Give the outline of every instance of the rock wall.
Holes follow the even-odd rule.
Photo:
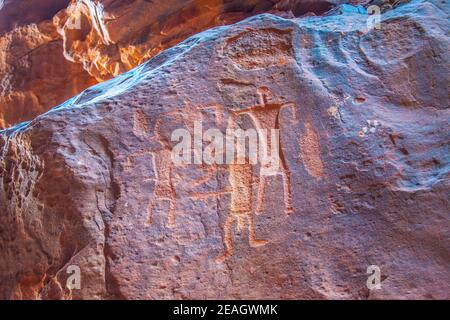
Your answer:
[[[449,98],[448,94],[449,68],[448,4],[437,1],[414,1],[382,15],[382,28],[367,30],[366,17],[355,14],[287,19],[268,14],[258,15],[239,23],[202,32],[165,51],[131,71],[94,86],[33,121],[0,132],[0,298],[5,299],[323,299],[450,298],[449,207]],[[196,121],[201,121],[204,130],[215,128],[223,132],[228,128],[280,129],[280,167],[268,176],[264,167],[247,163],[174,165],[171,159],[172,131],[182,128],[191,132]],[[381,268],[382,289],[368,291],[366,270],[372,264]],[[66,283],[73,265],[81,269],[81,289],[68,289]]]
[[[33,0],[6,1],[0,12],[0,128],[5,128],[23,121],[31,120],[36,116],[58,105],[96,83],[109,79],[135,67],[164,50],[199,32],[215,26],[233,23],[262,12],[271,12],[287,17],[293,17],[292,10],[296,13],[314,11],[319,14],[323,12],[323,2],[330,6],[344,1],[256,0],[237,1],[209,0],[181,0],[155,1],[134,0],[130,1],[106,0],[97,1],[89,0],[41,0],[37,6]]]

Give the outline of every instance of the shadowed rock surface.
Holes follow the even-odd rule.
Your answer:
[[[81,299],[203,299],[207,298],[284,299],[354,298],[359,299],[408,298],[450,298],[449,159],[449,38],[448,5],[440,1],[414,1],[382,15],[382,30],[366,30],[366,16],[353,15],[285,19],[265,13],[230,26],[216,28],[190,38],[127,73],[97,85],[34,120],[1,132],[0,185],[0,299]],[[173,165],[170,158],[171,134],[177,127],[191,131],[195,120],[202,120],[204,132],[209,128],[280,129],[282,164],[277,175],[264,176],[259,165]],[[382,288],[371,292],[366,287],[368,265],[381,267]],[[81,290],[67,290],[68,266],[81,267]]]

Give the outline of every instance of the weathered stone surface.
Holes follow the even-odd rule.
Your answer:
[[[289,20],[270,15],[259,15],[229,27],[222,27],[198,34],[127,73],[97,85],[29,123],[2,132],[0,143],[0,298],[14,299],[99,298],[151,299],[236,298],[329,298],[381,299],[386,298],[450,298],[449,177],[448,87],[449,67],[448,6],[440,1],[415,1],[382,15],[382,30],[365,30],[366,17],[358,15],[315,17]],[[174,166],[170,158],[170,135],[175,128],[192,129],[195,120],[202,120],[204,130],[215,128],[225,131],[233,117],[241,128],[280,128],[282,163],[278,175],[262,176],[259,165],[198,165]],[[77,264],[83,273],[81,290],[66,289],[67,267]],[[378,264],[382,273],[382,289],[368,292],[366,268]],[[260,181],[266,180],[263,194]]]
[[[35,0],[3,0],[0,5],[0,34],[8,32],[18,27],[33,24],[37,24],[46,20],[51,20],[56,13],[63,9],[65,9],[70,2],[70,0],[40,0],[38,6]]]
[[[32,119],[36,116],[61,103],[97,82],[78,64],[71,63],[62,55],[63,45],[53,26],[50,22],[44,22],[38,25],[21,26],[0,37],[0,128],[4,128],[18,122]]]
[[[290,0],[235,0],[231,1],[217,0],[191,0],[141,1],[103,0],[99,1],[85,0],[74,1],[62,0],[45,0],[36,5],[31,0],[5,1],[0,13],[0,128],[5,128],[17,123],[28,120],[56,106],[95,83],[109,79],[135,67],[164,50],[199,32],[215,26],[233,23],[262,12],[270,12],[287,17],[293,17],[310,12],[323,13],[323,8],[348,1],[336,0],[332,1]]]

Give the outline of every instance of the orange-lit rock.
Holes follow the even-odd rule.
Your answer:
[[[34,0],[6,1],[0,15],[0,128],[8,127],[12,124],[31,119],[68,99],[95,83],[109,79],[131,69],[164,50],[201,31],[216,26],[233,23],[260,12],[270,12],[289,17],[311,11],[319,14],[334,3],[342,3],[347,1],[275,0],[236,0],[232,1],[216,0],[178,0],[156,1],[81,0],[77,1],[61,0],[41,0],[38,5]]]

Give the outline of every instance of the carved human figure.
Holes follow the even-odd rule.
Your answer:
[[[197,108],[190,102],[186,100],[184,109],[163,113],[156,121],[154,132],[155,141],[160,145],[160,149],[152,151],[153,157],[153,165],[155,173],[155,187],[153,197],[149,204],[147,209],[148,215],[147,223],[150,224],[152,223],[153,212],[158,202],[165,201],[169,203],[168,222],[168,227],[175,227],[177,194],[174,185],[174,170],[175,166],[172,160],[172,149],[173,147],[170,134],[166,133],[162,129],[164,122],[169,120],[178,119],[185,125],[192,134],[192,126],[195,121],[201,120],[201,114],[199,114]]]
[[[176,201],[176,192],[173,183],[173,164],[171,160],[171,151],[166,149],[162,149],[159,151],[153,152],[153,164],[155,171],[155,183],[153,199],[149,203],[147,212],[148,212],[147,224],[152,224],[153,211],[157,201],[166,201],[169,203],[168,222],[168,227],[173,227],[175,223]]]
[[[232,110],[229,115],[227,129],[231,131],[238,129],[236,121],[240,115],[248,114],[256,127],[260,147],[262,146],[264,150],[258,150],[266,155],[276,151],[277,160],[275,166],[273,161],[262,161],[260,165],[259,178],[255,179],[254,167],[247,156],[243,155],[238,152],[237,157],[232,163],[225,166],[229,174],[229,187],[218,191],[207,193],[196,193],[191,196],[196,199],[221,196],[225,194],[230,194],[230,207],[225,222],[223,240],[226,251],[215,260],[220,264],[233,254],[234,248],[232,240],[232,234],[235,223],[237,231],[243,231],[247,227],[249,246],[254,247],[265,245],[269,241],[256,238],[253,212],[254,182],[258,183],[256,213],[261,212],[263,206],[265,189],[268,176],[282,175],[283,180],[285,203],[285,211],[288,215],[293,211],[291,199],[290,173],[287,167],[282,151],[279,147],[279,136],[277,135],[276,145],[272,145],[273,140],[268,138],[267,133],[281,129],[279,119],[281,110],[285,107],[295,107],[290,103],[275,104],[268,101],[268,88],[262,88],[257,91],[260,98],[260,104],[243,110]],[[215,109],[216,119],[223,119],[223,109]],[[208,171],[207,175],[200,181],[204,183],[208,178],[212,178],[212,171]],[[236,150],[242,149],[241,140],[237,139]]]
[[[224,225],[224,239],[225,251],[222,255],[218,257],[216,261],[220,263],[232,255],[234,248],[232,241],[233,224],[236,223],[236,227],[238,231],[243,231],[247,225],[248,235],[248,239],[250,247],[255,247],[264,245],[269,242],[265,240],[256,239],[255,232],[253,210],[253,169],[251,164],[248,163],[244,164],[231,164],[229,167],[229,177],[231,198],[230,201],[230,210]]]
[[[294,103],[273,103],[269,102],[269,91],[267,87],[263,87],[258,90],[260,105],[253,106],[246,109],[232,111],[235,117],[245,114],[248,114],[254,123],[257,131],[260,148],[258,153],[262,153],[264,157],[270,161],[264,161],[260,164],[259,183],[256,209],[256,213],[259,214],[263,211],[264,196],[268,177],[270,176],[281,175],[283,179],[284,201],[284,207],[286,215],[293,213],[290,171],[288,170],[283,150],[281,147],[279,134],[277,136],[276,145],[272,145],[273,139],[269,138],[269,134],[280,130],[280,113],[283,108],[288,107],[295,109]],[[278,159],[274,159],[273,156],[266,158],[267,154],[273,154],[274,150]],[[275,166],[273,160],[277,162]]]

